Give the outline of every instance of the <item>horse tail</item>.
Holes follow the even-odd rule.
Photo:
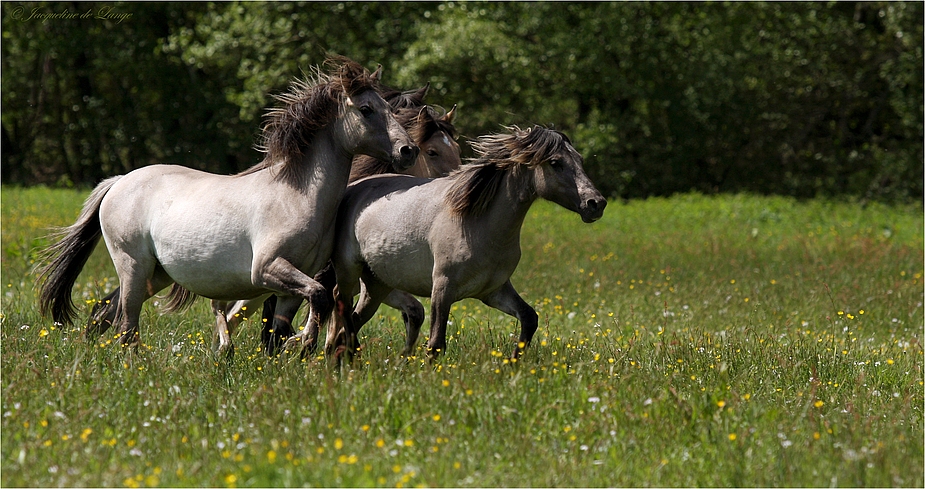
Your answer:
[[[46,316],[50,312],[54,321],[63,324],[71,324],[76,317],[77,311],[71,296],[71,291],[77,278],[96,246],[102,234],[99,213],[102,199],[121,176],[116,176],[103,181],[95,188],[85,202],[82,211],[75,223],[52,233],[49,237],[60,241],[45,249],[41,254],[41,261],[46,264],[38,269],[39,278],[44,282],[40,290],[39,302],[41,315]]]
[[[197,297],[197,295],[176,283],[174,283],[166,298],[167,302],[164,306],[165,312],[178,312],[190,306]]]

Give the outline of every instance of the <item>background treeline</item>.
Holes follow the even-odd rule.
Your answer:
[[[261,158],[253,148],[264,111],[290,79],[323,60],[327,52],[348,55],[370,68],[383,64],[387,84],[406,89],[432,83],[428,101],[448,108],[459,103],[458,127],[465,138],[499,130],[500,124],[552,124],[568,133],[585,156],[587,168],[602,191],[614,197],[640,197],[689,191],[774,193],[803,197],[840,195],[886,201],[922,201],[923,195],[923,6],[922,2],[744,3],[112,3],[2,3],[2,182],[22,184],[92,185],[104,177],[154,163],[174,163],[222,173],[241,171]],[[94,13],[86,18],[28,18],[35,13]],[[120,22],[113,14],[132,14]]]

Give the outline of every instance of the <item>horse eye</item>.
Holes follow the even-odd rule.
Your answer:
[[[560,166],[562,162],[560,159],[556,158],[549,161],[550,165],[554,167]]]
[[[359,108],[359,110],[364,117],[368,117],[374,113],[374,110],[368,105],[364,105]]]
[[[427,152],[428,156],[432,157],[436,157],[440,154],[435,150],[433,149],[429,149]]]

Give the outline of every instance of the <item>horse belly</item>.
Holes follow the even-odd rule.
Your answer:
[[[421,250],[409,250],[405,249],[387,253],[382,251],[371,253],[371,258],[367,259],[367,265],[372,272],[379,280],[393,288],[401,290],[420,296],[429,297],[432,289],[433,261],[432,255]]]
[[[243,229],[240,220],[232,219],[220,212],[209,212],[203,208],[196,210],[187,205],[177,205],[172,208],[166,209],[152,225],[151,234],[155,256],[168,275],[180,285],[197,294],[210,298],[224,300],[236,300],[258,295],[264,291],[252,285],[251,272],[253,260],[252,243]],[[201,215],[204,211],[210,215]]]
[[[204,262],[194,265],[173,266],[169,263],[163,267],[175,282],[187,289],[197,294],[208,298],[227,301],[252,298],[265,293],[266,289],[254,286],[252,283],[250,270],[246,270],[239,267],[224,267],[219,263]]]
[[[215,242],[204,242],[200,240],[197,247],[178,246],[175,242],[155,243],[156,254],[161,265],[171,278],[182,286],[195,293],[212,299],[229,300],[243,299],[261,294],[263,290],[252,285],[251,266],[253,258],[249,247],[238,246],[231,249],[217,246]]]

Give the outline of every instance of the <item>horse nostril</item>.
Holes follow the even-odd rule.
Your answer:
[[[400,155],[403,160],[413,160],[417,158],[418,150],[417,146],[402,146],[399,150]]]
[[[602,215],[607,203],[605,199],[588,199],[586,202],[586,209],[591,213],[598,216]]]

